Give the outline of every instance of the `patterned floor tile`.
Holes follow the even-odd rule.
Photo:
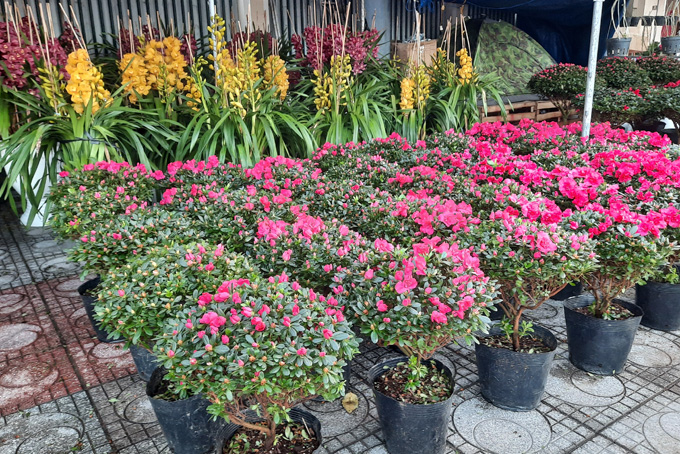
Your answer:
[[[103,429],[87,397],[83,391],[57,399],[49,403],[27,409],[21,412],[0,419],[0,454],[62,454],[70,452],[76,452],[86,454],[106,454],[113,453]]]

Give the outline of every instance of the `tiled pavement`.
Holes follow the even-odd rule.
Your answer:
[[[64,245],[57,243],[46,229],[24,229],[6,205],[0,205],[0,454],[57,454],[74,452],[89,453],[152,454],[169,452],[128,353],[118,344],[101,344],[96,340],[76,290],[80,282],[77,267],[65,260]],[[666,333],[640,328],[626,369],[617,377],[597,377],[578,371],[567,360],[563,311],[559,302],[548,302],[533,315],[556,334],[560,343],[543,402],[535,412],[515,413],[497,409],[480,398],[473,349],[451,345],[437,357],[455,370],[456,393],[448,440],[450,453],[646,453],[680,454],[680,332]],[[312,402],[304,405],[322,420],[324,443],[319,454],[386,453],[366,377],[368,369],[380,359],[393,354],[364,342],[361,354],[352,363],[351,389],[359,398],[359,408],[350,416],[338,402],[326,403]]]

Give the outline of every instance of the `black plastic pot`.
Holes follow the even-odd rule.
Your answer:
[[[138,372],[138,375],[146,382],[150,381],[152,374],[159,365],[157,361],[157,357],[146,349],[135,345],[130,345],[130,352]]]
[[[653,16],[652,15],[654,24],[658,26],[663,26],[667,25],[667,17],[662,15],[658,15],[660,16]]]
[[[494,310],[490,311],[490,315],[489,316],[490,320],[494,321],[498,321],[502,320],[505,314],[501,307],[497,304],[498,305],[494,306]]]
[[[446,401],[430,404],[418,405],[400,402],[379,392],[374,388],[373,393],[382,431],[386,441],[387,451],[391,454],[411,454],[416,453],[443,454],[446,450],[446,441],[448,433],[448,423],[450,419],[452,410],[453,393]],[[376,379],[389,369],[407,360],[404,358],[394,358],[373,366],[369,371],[368,381],[372,386]],[[439,370],[443,371],[453,383],[452,371],[439,361],[431,359]]]
[[[650,328],[663,331],[669,331],[680,330],[680,284],[674,284],[654,282],[648,282],[647,284],[636,286],[636,304],[643,309],[644,314],[641,320],[641,324]]]
[[[613,375],[622,371],[633,344],[634,338],[644,312],[639,306],[622,300],[614,299],[615,302],[632,312],[635,316],[622,320],[606,320],[579,313],[575,309],[586,307],[592,303],[593,299],[592,295],[583,295],[565,301],[564,306],[570,361],[578,368],[594,374],[605,375]]]
[[[680,143],[680,140],[679,131],[675,129],[660,129],[658,132],[663,135],[667,135],[674,145]]]
[[[117,340],[109,339],[109,333],[102,328],[100,323],[95,318],[95,311],[94,307],[97,300],[91,293],[95,293],[94,289],[98,286],[101,281],[99,276],[94,279],[87,281],[78,287],[77,291],[80,295],[88,317],[99,341],[106,343],[113,343],[122,342],[122,340]]]
[[[579,282],[574,282],[576,283],[571,283],[566,286],[559,292],[550,298],[557,301],[563,301],[569,298],[580,295],[583,290],[582,284]]]
[[[663,53],[667,55],[680,55],[680,36],[670,36],[661,38],[661,48]]]
[[[153,373],[146,387],[146,393],[170,448],[175,454],[204,454],[213,452],[215,445],[215,436],[226,423],[219,421],[211,421],[207,408],[211,403],[200,396],[194,396],[187,399],[175,401],[167,401],[155,398],[163,390],[162,383],[166,370],[159,366]]]
[[[551,348],[551,352],[539,353],[531,353],[517,352],[508,349],[492,347],[478,343],[475,348],[477,366],[482,396],[493,405],[506,410],[517,411],[529,411],[535,409],[539,404],[542,398],[557,345],[556,337],[546,328],[535,325],[533,336],[542,340],[545,345]],[[503,334],[499,327],[493,327],[488,336]]]
[[[319,443],[320,448],[322,443],[321,427],[321,423],[315,416],[308,412],[296,408],[289,411],[289,416],[293,422],[305,424],[313,433]],[[241,427],[241,426],[234,424],[228,424],[217,436],[215,445],[216,447],[215,454],[223,454],[224,446]],[[249,422],[256,422],[261,420],[253,414],[253,418]],[[320,450],[318,448],[315,452]]]
[[[607,56],[627,56],[630,48],[631,38],[611,38],[607,40]]]

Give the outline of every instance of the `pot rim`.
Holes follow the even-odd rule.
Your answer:
[[[636,304],[620,298],[614,298],[612,301],[622,306],[632,312],[634,316],[623,319],[617,319],[607,320],[599,318],[589,314],[585,314],[575,311],[576,309],[588,306],[594,301],[594,297],[591,295],[581,295],[576,297],[570,298],[564,301],[564,311],[568,310],[572,312],[576,315],[586,317],[590,319],[601,321],[603,323],[611,323],[624,322],[630,320],[634,320],[637,318],[641,318],[644,316],[644,312],[642,308]]]
[[[374,385],[375,380],[389,370],[393,368],[400,363],[408,362],[408,357],[404,356],[405,357],[394,357],[382,360],[381,362],[375,364],[369,371],[368,377],[372,391],[384,397],[398,402],[404,405],[415,406],[423,406],[443,404],[447,402],[453,398],[455,394],[453,372],[449,367],[433,357],[425,361],[434,362],[438,369],[444,372],[448,377],[450,381],[452,391],[449,397],[443,401],[423,404],[414,404],[400,401],[377,390]],[[389,363],[395,363],[392,365]]]
[[[321,448],[323,447],[323,436],[321,432],[321,422],[316,415],[309,411],[296,407],[289,409],[288,414],[296,416],[301,420],[310,419],[312,424],[317,425],[320,430],[313,429],[310,423],[304,423],[308,428],[313,430],[313,435],[319,442],[319,446],[315,449],[315,453]],[[215,438],[215,450],[219,449],[220,439],[223,443],[228,440],[223,437],[232,430],[234,430],[232,437],[243,427],[235,423],[229,421],[225,419],[226,425],[217,432]],[[251,410],[247,410],[248,415],[247,422],[258,422],[263,420],[262,418],[257,416],[255,412]]]
[[[101,282],[101,277],[98,275],[93,278],[85,281],[80,284],[77,289],[77,291],[82,297],[88,290],[94,290]]]
[[[475,343],[475,349],[488,349],[502,351],[506,351],[507,353],[519,355],[530,355],[534,357],[542,355],[551,355],[557,350],[557,339],[553,332],[547,328],[535,323],[532,325],[535,331],[537,327],[545,335],[541,337],[547,337],[552,340],[554,340],[555,346],[554,348],[547,352],[530,353],[526,352],[518,352],[513,350],[500,347],[494,347],[483,344],[480,342]],[[496,323],[490,327],[489,333],[478,335],[481,338],[485,338],[501,334],[503,333]]]

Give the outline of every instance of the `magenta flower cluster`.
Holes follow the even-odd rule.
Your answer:
[[[300,60],[303,66],[309,66],[317,70],[328,64],[332,56],[346,55],[350,56],[353,71],[355,75],[360,74],[366,69],[366,65],[371,58],[378,58],[378,44],[379,32],[375,29],[359,32],[352,32],[340,24],[333,24],[324,28],[313,26],[304,29],[302,36],[295,34],[291,39],[296,54],[296,58]]]

